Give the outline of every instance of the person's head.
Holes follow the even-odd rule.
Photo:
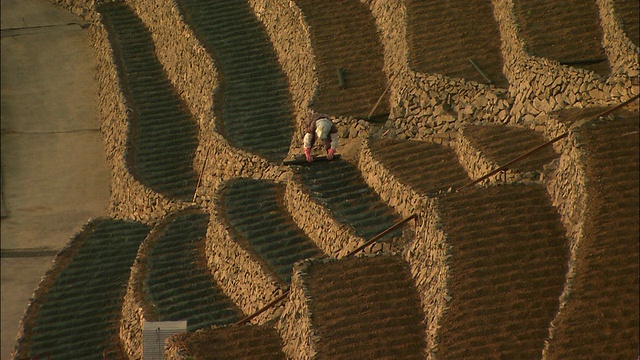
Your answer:
[[[332,123],[328,118],[324,117],[325,118],[319,118],[316,122],[316,133],[317,137],[323,140],[327,139],[328,137],[333,124]]]

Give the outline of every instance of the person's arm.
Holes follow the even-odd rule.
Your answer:
[[[311,148],[314,142],[315,138],[315,134],[307,132],[304,137],[303,142],[304,152],[306,160],[306,161],[310,163],[313,162],[313,157],[311,154]]]
[[[303,144],[304,148],[310,148],[312,147],[314,138],[314,134],[310,133],[306,133],[303,140]]]
[[[339,141],[339,137],[337,132],[330,134],[331,140],[331,149],[335,152],[336,152],[338,147]]]

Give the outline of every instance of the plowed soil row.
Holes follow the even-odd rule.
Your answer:
[[[587,358],[595,354],[606,354],[608,358],[634,358],[638,356],[639,336],[639,286],[638,275],[640,231],[638,214],[640,175],[638,166],[639,158],[638,116],[637,112],[618,114],[614,120],[598,120],[579,129],[587,156],[587,211],[588,215],[585,227],[585,235],[578,249],[576,260],[576,275],[568,302],[555,325],[556,333],[550,344],[549,359]]]
[[[609,75],[610,69],[606,55],[601,45],[603,36],[596,1],[572,0],[561,1],[551,0],[514,0],[514,11],[520,27],[520,33],[529,51],[533,55],[563,62],[592,60],[593,59],[604,59],[604,61],[596,64],[575,64],[574,66],[593,71],[602,76]]]
[[[273,327],[269,325],[254,326],[252,325],[244,326],[231,326],[215,329],[209,329],[193,333],[179,335],[176,341],[183,341],[190,355],[197,359],[218,360],[241,359],[264,360],[283,360],[286,358],[282,350],[282,346],[280,337]]]
[[[639,46],[640,40],[640,23],[638,20],[640,17],[640,2],[632,0],[614,0],[613,3],[615,13],[618,19],[621,21],[623,29],[630,40],[637,46]]]
[[[265,180],[243,179],[234,179],[229,182],[221,195],[223,207],[221,211],[226,222],[230,224],[230,231],[235,241],[257,257],[257,261],[263,265],[266,271],[271,272],[285,284],[289,284],[293,273],[293,266],[298,261],[315,257],[321,257],[325,255],[306,235],[294,222],[283,203],[283,196],[284,190],[281,185]]]
[[[355,258],[323,264],[315,262],[308,271],[307,284],[311,296],[310,309],[313,324],[320,339],[318,346],[318,359],[423,359],[425,355],[426,338],[420,301],[406,264],[398,257],[384,256]]]
[[[109,32],[109,37],[117,59],[120,78],[125,87],[124,92],[131,107],[129,132],[127,142],[127,163],[132,175],[152,190],[171,198],[190,200],[194,193],[197,179],[192,164],[198,142],[196,124],[185,105],[167,77],[155,53],[154,44],[149,31],[129,6],[124,3],[100,4],[99,10],[103,16],[103,21]]]
[[[199,0],[180,0],[178,3],[185,18],[201,42],[212,55],[220,76],[220,89],[216,96],[216,110],[219,116],[219,129],[232,145],[263,157],[278,164],[287,156],[293,133],[293,117],[287,80],[283,73],[277,60],[275,52],[263,26],[256,18],[246,1],[238,0],[215,1]]]
[[[485,79],[475,68],[469,60],[473,60],[489,77],[497,87],[507,87],[508,83],[502,72],[503,62],[500,47],[500,36],[497,23],[494,19],[492,3],[488,1],[441,1],[407,0],[409,53],[410,66],[416,71],[424,73],[436,73],[445,75],[452,78],[459,78],[480,83],[488,83]]]
[[[365,239],[369,239],[390,227],[395,223],[401,220],[398,214],[382,200],[376,192],[366,184],[358,170],[348,162],[340,159],[322,163],[318,162],[312,165],[296,166],[294,169],[300,180],[310,192],[311,197],[317,202],[327,207],[338,221],[352,227],[356,234]],[[386,235],[386,239],[402,236],[402,228]]]
[[[499,165],[503,165],[537,147],[547,142],[542,135],[534,131],[521,128],[506,126],[488,125],[490,126],[470,126],[464,129],[463,135],[468,138],[471,144],[482,152],[485,156],[494,161]],[[554,150],[552,146],[546,146],[523,159],[511,165],[508,169],[521,172],[542,171],[544,166],[559,156]]]
[[[161,229],[146,255],[147,259],[146,275],[143,288],[145,298],[152,307],[156,321],[170,321],[187,320],[187,330],[191,331],[216,325],[224,325],[232,323],[240,319],[242,312],[218,287],[208,269],[204,260],[204,239],[206,235],[209,214],[195,212],[182,214],[167,219],[164,224],[160,225]]]
[[[114,220],[98,220],[85,229],[78,237],[74,256],[57,263],[58,268],[54,269],[47,274],[51,286],[35,296],[35,301],[24,323],[26,343],[20,344],[17,358],[28,358],[47,352],[52,359],[97,359],[105,348],[118,342],[118,323],[130,268],[134,261],[136,250],[149,232],[149,228],[143,224]]]
[[[539,358],[548,334],[549,324],[558,309],[558,298],[563,289],[569,255],[565,231],[558,214],[550,202],[542,186],[505,185],[484,188],[480,187],[444,196],[440,199],[444,230],[451,246],[449,263],[450,269],[448,288],[452,300],[441,321],[437,355],[439,359],[501,358],[514,359],[530,359]]]
[[[352,116],[365,119],[386,87],[386,76],[383,72],[383,51],[374,20],[366,4],[356,0],[325,0],[321,1],[305,0],[297,0],[296,4],[300,7],[307,23],[310,27],[311,42],[316,60],[319,85],[318,94],[311,107],[315,110],[335,116]],[[389,104],[386,96],[373,114],[372,119],[389,113]],[[340,89],[338,69],[345,69],[345,89]]]
[[[412,187],[421,194],[434,194],[451,187],[454,189],[471,180],[459,162],[456,154],[451,148],[437,144],[419,141],[410,141],[383,139],[372,140],[369,143],[373,156],[401,182]]]

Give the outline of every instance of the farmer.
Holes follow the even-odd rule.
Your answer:
[[[338,146],[339,137],[337,132],[337,128],[330,119],[327,114],[319,113],[314,112],[305,123],[305,134],[303,142],[306,161],[310,163],[314,161],[310,151],[318,138],[323,141],[327,152],[327,160],[332,160]]]

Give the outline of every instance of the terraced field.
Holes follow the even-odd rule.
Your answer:
[[[503,165],[529,151],[545,143],[546,139],[539,133],[527,129],[508,126],[488,125],[490,126],[470,126],[464,129],[463,134],[475,148],[479,149],[484,154],[499,165]],[[510,170],[521,172],[528,172],[535,171],[542,172],[544,166],[559,156],[554,150],[552,146],[547,146],[511,165]]]
[[[284,186],[269,181],[248,179],[235,179],[227,183],[222,195],[223,212],[227,222],[230,224],[234,239],[251,253],[257,255],[257,261],[263,264],[266,271],[271,272],[285,284],[289,284],[291,279],[293,266],[296,262],[307,258],[320,257],[326,255],[306,235],[294,222],[283,203]]]
[[[384,59],[382,45],[378,37],[374,19],[365,3],[357,0],[326,0],[322,1],[304,0],[296,0],[295,3],[299,6],[310,29],[310,37],[316,61],[316,68],[319,84],[318,93],[311,106],[314,110],[336,116],[350,116],[366,118],[386,88],[386,76],[383,72]],[[384,97],[371,117],[374,121],[378,119],[386,119],[389,109],[388,97]],[[344,69],[344,88],[340,88],[340,79],[337,72]]]
[[[431,350],[439,359],[526,358],[570,359],[597,356],[634,359],[638,353],[639,175],[638,110],[579,129],[586,154],[588,203],[585,236],[578,249],[569,299],[558,314],[570,259],[566,231],[542,184],[509,184],[446,192],[470,180],[452,148],[420,141],[368,139],[373,156],[401,181],[423,194],[437,197],[447,249],[447,302],[436,339],[428,339],[425,315],[415,283],[403,258],[389,255],[313,261],[302,277],[308,289],[310,311],[318,349],[317,359],[424,359]],[[118,326],[127,278],[140,244],[149,233],[149,226],[116,220],[94,222],[66,254],[61,254],[25,320],[25,340],[16,345],[21,357],[46,352],[59,359],[96,359],[106,347],[118,344]],[[279,164],[287,155],[293,135],[293,117],[287,83],[268,38],[245,0],[178,0],[181,13],[213,58],[221,80],[220,91],[215,95],[219,131],[235,146]],[[141,253],[144,299],[151,308],[150,319],[165,321],[187,319],[189,333],[181,335],[187,350],[195,358],[255,358],[284,359],[283,345],[270,320],[266,325],[234,326],[243,314],[218,288],[203,255],[210,213],[194,208],[167,216],[147,240],[148,251]],[[149,32],[124,3],[105,3],[98,6],[118,59],[118,69],[131,110],[128,157],[131,173],[152,190],[172,198],[191,200],[196,184],[192,164],[198,133],[194,122],[157,61]],[[365,117],[386,86],[382,50],[373,18],[366,5],[357,0],[297,1],[309,26],[320,86],[312,109],[336,115]],[[502,72],[500,38],[490,2],[435,2],[407,0],[410,64],[415,71],[486,83],[468,59],[472,59],[493,79],[495,86],[508,87]],[[292,220],[283,203],[284,185],[268,180],[234,178],[217,189],[219,211],[234,240],[284,284],[290,284],[295,262],[325,256]],[[515,0],[516,13],[531,54],[557,60],[587,60],[577,65],[607,75],[608,62],[588,63],[595,57],[604,57],[595,2],[536,0]],[[304,185],[314,201],[328,209],[337,222],[350,226],[358,237],[369,239],[399,221],[399,215],[365,183],[358,169],[346,160],[292,166],[294,180]],[[501,165],[544,142],[543,137],[532,131],[506,126],[468,126],[462,134],[485,155]],[[510,168],[521,172],[538,171],[559,156],[549,147]],[[386,97],[373,117],[385,117],[390,105]],[[627,15],[638,8],[618,0],[615,6]],[[345,88],[340,90],[337,69],[345,69]],[[402,230],[395,230],[384,241],[403,236]],[[427,350],[427,340],[438,346]]]
[[[602,31],[600,25],[598,7],[595,1],[569,0],[565,1],[543,0],[514,0],[514,11],[520,26],[520,32],[529,52],[533,55],[555,60],[592,71],[602,76],[609,75],[610,69],[606,55],[601,45],[602,37]],[[593,64],[592,60],[604,60]]]
[[[170,321],[187,320],[187,330],[191,331],[216,325],[225,325],[238,321],[243,313],[218,288],[206,264],[204,252],[204,241],[206,234],[209,214],[197,212],[187,212],[168,219],[147,254],[147,271],[144,283],[145,296],[152,309],[156,321]]]
[[[335,160],[327,162],[318,162],[311,166],[294,166],[294,170],[308,190],[315,201],[327,207],[337,220],[352,227],[357,236],[367,239],[371,238],[401,220],[398,214],[393,211],[388,205],[381,200],[378,194],[368,187],[355,167],[344,160]],[[387,235],[387,240],[391,237],[399,237],[403,234],[401,230],[397,230]]]
[[[566,307],[555,321],[555,334],[549,350],[548,359],[587,358],[595,354],[607,354],[608,358],[634,358],[638,355],[639,311],[639,283],[638,279],[640,232],[638,212],[640,180],[639,161],[638,112],[618,114],[613,120],[601,120],[579,130],[587,156],[587,191],[589,195],[587,206],[588,213],[585,236],[577,251],[576,272],[571,294]]]
[[[48,274],[47,283],[42,283],[36,293],[35,302],[27,311],[27,317],[24,322],[26,342],[16,344],[17,354],[16,358],[29,358],[39,354],[48,353],[51,359],[102,359],[102,351],[114,344],[118,344],[118,334],[120,313],[130,269],[133,263],[137,248],[151,230],[143,224],[115,220],[101,219],[90,223],[65,252],[61,253],[55,266]]]
[[[407,0],[407,35],[409,47],[409,64],[413,70],[428,74],[435,73],[485,84],[489,82],[473,67],[471,60],[483,70],[497,87],[507,87],[507,81],[502,72],[503,63],[498,25],[494,19],[492,2],[482,1],[461,2],[444,1]]]
[[[414,188],[420,194],[436,194],[440,191],[445,191],[450,188],[455,189],[470,181],[466,171],[459,163],[456,153],[452,148],[433,143],[418,141],[407,141],[382,138],[384,139],[370,139],[369,143],[373,156],[377,159],[400,181]]]
[[[392,256],[374,256],[322,263],[316,262],[309,267],[305,279],[311,300],[309,305],[316,334],[319,338],[317,359],[424,359],[426,350],[424,316],[418,295],[406,263],[401,258]]]
[[[293,133],[293,117],[287,80],[279,66],[274,50],[261,23],[257,20],[246,1],[238,0],[211,1],[201,0],[180,0],[178,2],[186,19],[203,44],[212,54],[222,79],[219,91],[215,98],[219,121],[218,125],[221,132],[233,146],[261,156],[268,160],[279,163],[287,156]]]
[[[503,358],[514,359],[530,359],[539,358],[548,335],[549,325],[558,309],[558,299],[563,289],[569,256],[568,244],[559,214],[551,204],[543,187],[539,185],[507,185],[472,189],[444,196],[440,199],[444,230],[450,246],[450,275],[448,279],[449,294],[452,298],[441,321],[437,359]]]
[[[282,346],[280,338],[274,328],[269,325],[249,325],[245,326],[231,326],[215,329],[204,330],[196,333],[185,334],[181,334],[178,339],[183,342],[190,355],[197,359],[218,360],[238,359],[265,360],[282,360],[286,359],[285,355],[282,350]]]
[[[616,16],[621,20],[623,30],[627,36],[636,46],[640,46],[640,23],[638,20],[640,17],[640,4],[638,1],[628,0],[614,0],[613,4]]]
[[[171,198],[190,200],[194,193],[197,180],[192,164],[198,142],[197,133],[197,125],[179,95],[172,86],[155,54],[155,50],[151,35],[142,22],[127,4],[118,2],[101,4],[98,8],[109,31],[109,38],[118,60],[118,69],[121,81],[125,87],[125,93],[131,109],[130,118],[129,137],[127,141],[127,161],[132,174],[142,183],[157,192]]]

